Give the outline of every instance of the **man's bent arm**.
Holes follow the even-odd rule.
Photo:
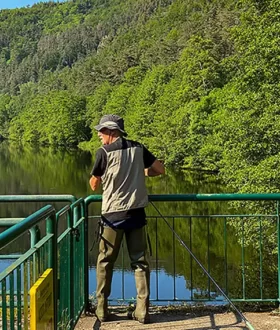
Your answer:
[[[156,159],[152,165],[148,168],[145,169],[145,175],[148,176],[157,176],[163,174],[165,174],[165,170],[164,166],[160,161]]]
[[[93,191],[97,190],[100,185],[101,181],[101,177],[92,176],[90,179],[89,183],[91,187],[91,188]]]

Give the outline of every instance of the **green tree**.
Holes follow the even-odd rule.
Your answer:
[[[21,125],[21,134],[19,137],[23,141],[38,142],[46,144],[63,145],[74,145],[89,138],[89,130],[86,124],[86,102],[84,98],[74,96],[66,91],[53,91],[43,95],[39,95],[33,99],[27,104],[25,109],[11,122],[10,131],[10,136],[13,140],[18,138],[18,130]]]

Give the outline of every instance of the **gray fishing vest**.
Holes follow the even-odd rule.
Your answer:
[[[140,144],[134,144],[125,149],[112,150],[108,151],[104,148],[107,155],[107,166],[104,174],[101,178],[103,187],[102,214],[107,214],[113,212],[125,211],[131,209],[142,208],[148,205],[148,198],[145,183],[143,153],[143,149]]]

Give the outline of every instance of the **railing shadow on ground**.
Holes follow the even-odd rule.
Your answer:
[[[179,313],[177,314],[160,314],[162,313],[155,314],[151,313],[151,316],[149,325],[140,325],[138,326],[145,327],[150,327],[156,329],[174,329],[178,328],[182,329],[201,330],[224,330],[228,329],[243,330],[247,329],[243,321],[238,314],[234,313],[227,314],[216,312],[205,313],[203,314],[192,314],[188,315]],[[123,330],[122,323],[126,328],[134,327],[131,323],[127,324],[129,322],[125,313],[120,314],[111,314],[109,319],[107,323],[102,323],[102,329],[106,330],[112,329],[116,326]],[[95,330],[101,329],[101,323],[97,320],[93,321],[92,319],[93,324],[92,329]],[[135,323],[135,327],[137,327],[138,323]]]

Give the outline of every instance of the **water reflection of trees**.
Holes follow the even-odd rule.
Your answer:
[[[91,154],[78,150],[68,150],[26,146],[22,147],[4,142],[0,146],[0,194],[71,194],[77,197],[84,197],[91,193],[88,183],[90,170],[93,162]],[[185,242],[195,254],[221,286],[236,298],[242,298],[242,274],[241,247],[238,241],[240,233],[227,225],[227,267],[225,267],[224,219],[214,217],[209,220],[205,218],[184,218],[174,217],[174,227]],[[185,276],[187,288],[199,288],[203,292],[207,291],[209,282],[207,278],[178,242],[173,242],[173,235],[151,204],[146,210],[149,217],[148,229],[153,252],[151,259],[151,265],[154,270],[156,265],[155,258],[156,244],[158,248],[158,267],[164,269],[167,274],[178,276]],[[186,172],[177,172],[168,168],[166,176],[153,178],[147,178],[147,186],[149,194],[158,194],[219,193],[226,192],[225,188],[219,181],[217,176],[206,173]],[[259,267],[260,259],[259,252],[246,245],[245,252],[245,269],[246,291],[249,296],[257,299],[260,295],[259,278],[263,275],[263,297],[276,296],[277,270],[275,257],[263,250],[263,271],[262,275]],[[231,205],[226,202],[155,202],[157,207],[164,216],[189,215],[204,215],[231,214]],[[1,204],[0,217],[25,217],[44,205],[43,203],[20,203],[16,204]],[[95,221],[91,219],[89,229],[90,247],[95,238]],[[100,203],[89,206],[91,215],[100,213]],[[94,265],[96,260],[97,246],[90,253],[90,264]],[[129,260],[126,252],[124,252],[124,268],[130,269]],[[120,254],[116,267],[122,267],[122,258]],[[55,204],[56,209],[60,209],[64,204]],[[19,249],[24,246],[25,242],[19,242]],[[190,224],[192,241],[190,245]],[[216,291],[211,284],[210,291]],[[173,220],[169,218],[171,225]],[[157,224],[155,217],[158,217]]]
[[[57,149],[32,146],[21,146],[5,143],[0,144],[0,194],[6,195],[9,194],[70,194],[79,197],[84,197],[90,193],[88,183],[90,168],[92,162],[90,153],[75,150]],[[43,205],[42,203],[19,203],[10,207],[11,204],[5,207],[1,203],[0,213],[0,217],[25,217]]]

